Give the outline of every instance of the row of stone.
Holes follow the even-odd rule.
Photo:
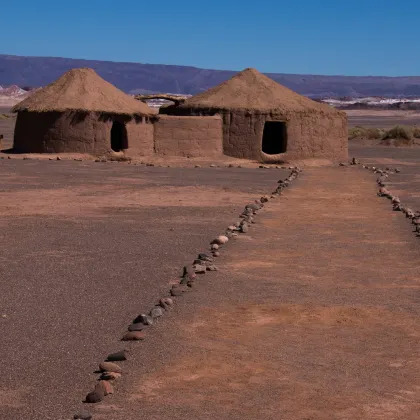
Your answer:
[[[145,339],[145,330],[152,325],[159,318],[164,315],[165,311],[169,311],[174,304],[173,297],[178,297],[189,291],[193,287],[198,275],[202,275],[209,271],[217,271],[217,267],[214,263],[216,257],[219,257],[221,248],[228,243],[229,239],[248,232],[250,225],[254,223],[254,217],[269,199],[280,196],[283,190],[290,185],[292,181],[296,179],[302,169],[295,167],[286,179],[278,181],[278,186],[271,196],[264,196],[252,203],[246,205],[237,222],[227,227],[225,232],[211,241],[209,253],[200,253],[191,265],[185,265],[179,282],[171,287],[170,292],[171,297],[164,297],[147,313],[140,314],[129,326],[127,332],[122,336],[122,341],[140,341]],[[100,377],[93,390],[87,394],[84,402],[93,404],[101,401],[107,396],[114,392],[112,382],[120,378],[124,371],[117,362],[127,361],[128,351],[124,350],[108,355],[107,359],[99,365]],[[74,415],[74,419],[83,420],[89,420],[93,417],[88,411],[84,410]]]
[[[416,235],[420,237],[420,211],[414,211],[409,207],[402,204],[400,198],[396,196],[387,188],[387,184],[386,182],[389,175],[400,173],[400,169],[396,168],[393,169],[388,167],[384,169],[378,168],[374,166],[363,165],[363,169],[364,168],[379,175],[376,181],[378,185],[379,189],[377,194],[381,197],[384,197],[390,200],[394,211],[399,211],[403,213],[411,222],[414,226]]]

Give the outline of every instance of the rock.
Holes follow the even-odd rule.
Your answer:
[[[61,161],[62,160],[58,155],[56,159],[57,161]]]
[[[399,173],[402,171],[400,169],[396,168],[395,169],[395,173]]]
[[[122,373],[122,369],[118,364],[111,362],[101,362],[99,366],[99,370],[102,372],[109,372]]]
[[[130,332],[135,331],[142,331],[148,327],[148,326],[144,324],[139,322],[140,323],[133,323],[128,327],[128,331]]]
[[[210,164],[211,169],[212,168],[216,167],[216,165],[214,164]]]
[[[122,375],[118,373],[112,372],[103,372],[101,375],[100,379],[106,381],[110,381],[120,379]]]
[[[237,227],[233,225],[230,225],[227,229],[231,231],[236,231],[237,229]]]
[[[109,381],[101,380],[100,380],[95,387],[94,392],[99,392],[97,393],[104,392],[102,393],[106,396],[110,394],[113,394],[113,388],[110,382]]]
[[[259,210],[261,208],[261,204],[253,203],[248,204],[245,208],[246,209],[250,209],[254,212]]]
[[[141,331],[130,331],[132,332],[128,332],[123,336],[122,341],[137,341],[144,340],[146,335],[145,336],[145,332]]]
[[[247,233],[249,231],[249,227],[247,223],[245,223],[241,225],[241,232],[243,233]]]
[[[195,272],[193,268],[194,267],[187,265],[189,266],[184,266],[183,270],[183,274],[182,277],[185,278],[194,279],[196,276]]]
[[[134,324],[139,323],[141,323],[147,326],[153,325],[153,320],[150,316],[150,315],[145,314],[141,314],[135,318],[132,323]]]
[[[193,265],[194,272],[198,274],[204,274],[206,271],[206,266],[201,264],[202,265],[198,264],[194,264],[196,265]]]
[[[207,271],[216,271],[218,270],[216,266],[213,264],[211,264],[206,267]]]
[[[155,306],[150,312],[150,316],[154,319],[161,317],[164,313],[164,309],[160,306]]]
[[[153,167],[156,166],[152,163],[146,163],[146,166],[151,167]]]
[[[122,350],[122,351],[114,353],[109,354],[107,358],[107,360],[108,362],[123,361],[127,360],[127,352],[126,350]]]
[[[229,164],[228,166],[229,168],[233,168],[235,166],[233,164]]]
[[[266,196],[261,197],[260,200],[261,203],[265,203],[269,201],[269,197],[265,195]]]
[[[392,203],[397,204],[401,203],[400,202],[400,199],[399,198],[394,196],[393,198],[392,196]]]
[[[222,245],[227,243],[229,239],[228,237],[224,235],[221,235],[212,241],[212,244]]]
[[[198,165],[193,166],[196,168],[202,168],[200,167],[202,166]]]
[[[216,251],[214,252],[213,253],[214,258],[215,257],[219,257],[220,256],[220,252]]]
[[[89,393],[86,397],[85,402],[88,403],[92,403],[92,404],[100,402],[104,399],[105,395],[104,393],[96,390],[94,391]]]
[[[171,298],[167,297],[168,298],[164,298],[160,299],[159,304],[166,310],[173,306],[173,300]]]
[[[90,420],[93,418],[92,414],[85,410],[83,410],[78,413],[76,413],[73,417],[74,420]]]
[[[211,249],[215,251],[217,251],[219,249],[219,245],[217,244],[212,244]]]
[[[173,285],[170,292],[172,296],[180,296],[186,292],[188,292],[188,287],[185,285]]]
[[[213,260],[214,259],[210,256],[204,253],[200,253],[198,256],[198,259],[204,261],[212,262]]]
[[[356,165],[359,164],[358,160],[357,159],[353,157],[352,160],[352,165]]]

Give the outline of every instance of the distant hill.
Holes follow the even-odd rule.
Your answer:
[[[230,71],[209,70],[186,66],[130,63],[46,57],[31,57],[4,55],[0,55],[0,85],[6,86],[15,85],[26,88],[43,86],[53,81],[69,69],[77,67],[91,67],[105,79],[128,93],[149,93],[160,92],[190,94],[196,94],[218,84],[232,76],[236,72]],[[361,76],[331,76],[280,74],[266,74],[282,84],[301,94],[312,97],[347,97],[386,96],[399,97],[420,96],[420,76],[403,77]]]

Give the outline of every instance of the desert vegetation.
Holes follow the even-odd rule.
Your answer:
[[[366,140],[377,141],[381,144],[386,145],[402,146],[407,145],[420,145],[420,127],[416,126],[404,126],[398,125],[389,129],[385,129],[359,126],[349,128],[349,140]]]

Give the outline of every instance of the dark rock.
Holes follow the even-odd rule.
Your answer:
[[[193,268],[193,267],[188,265],[189,266],[184,266],[183,271],[183,275],[181,276],[185,278],[194,279],[196,276],[195,272]]]
[[[100,377],[101,380],[107,381],[111,381],[115,380],[120,379],[122,375],[118,373],[114,372],[103,372]]]
[[[85,402],[88,403],[92,403],[92,404],[101,402],[104,399],[105,395],[103,392],[96,390],[94,391],[89,393],[86,397]]]
[[[94,391],[94,392],[101,393],[101,392],[106,396],[110,394],[113,394],[113,388],[110,382],[109,381],[101,380],[96,384]]]
[[[126,350],[122,350],[122,351],[114,353],[108,355],[107,360],[109,362],[122,361],[127,360],[127,352]]]
[[[116,363],[110,362],[102,362],[99,366],[99,370],[102,372],[109,372],[122,373],[122,368],[118,365]]]
[[[149,315],[145,314],[141,314],[132,322],[135,323],[139,323],[139,322],[144,324],[145,325],[153,325],[153,318]]]
[[[122,341],[139,341],[145,339],[145,335],[146,336],[144,331],[130,331],[132,332],[128,332],[123,336]]]
[[[133,323],[128,327],[128,331],[132,332],[133,331],[142,331],[148,327],[148,326],[144,324],[139,322],[140,323]]]
[[[198,256],[198,259],[203,261],[207,261],[209,262],[213,261],[213,258],[209,255],[204,253],[200,253]]]
[[[241,232],[243,233],[247,233],[249,231],[249,227],[247,223],[245,223],[241,225]]]

